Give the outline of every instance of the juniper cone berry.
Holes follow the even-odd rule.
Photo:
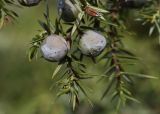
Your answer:
[[[149,1],[150,0],[123,0],[121,4],[122,4],[122,7],[131,8],[140,8],[147,4]]]
[[[75,21],[78,14],[78,9],[74,6],[70,0],[58,0],[58,12],[62,19],[67,22],[71,22]]]
[[[38,5],[41,0],[19,0],[19,2],[21,5],[31,7],[29,6],[34,6]]]
[[[53,34],[49,36],[43,41],[43,42],[40,48],[43,56],[46,60],[54,62],[57,62],[61,60],[65,57],[67,53],[69,48],[68,47],[66,40],[62,37],[54,34]]]
[[[85,55],[96,56],[97,56],[102,52],[105,47],[107,43],[106,38],[104,36],[97,32],[92,30],[87,30],[89,31],[86,31],[83,35],[80,40],[80,44],[79,42],[81,52]]]

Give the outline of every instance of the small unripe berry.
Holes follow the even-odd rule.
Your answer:
[[[19,2],[21,5],[31,7],[29,6],[34,6],[38,5],[41,0],[19,0]]]
[[[71,22],[75,21],[78,14],[78,9],[74,6],[70,0],[58,0],[58,10],[59,14],[63,20],[67,22]]]
[[[107,43],[106,38],[104,36],[97,32],[95,31],[89,30],[87,31],[83,34],[83,35],[80,40],[80,44],[79,42],[81,52],[85,55],[94,56],[96,56],[100,54],[104,49]]]
[[[40,48],[43,56],[46,60],[54,62],[57,62],[61,60],[65,57],[67,53],[69,48],[68,47],[66,40],[62,37],[58,35],[53,34],[51,35],[46,38],[45,39],[42,44]]]
[[[147,4],[149,0],[123,0],[121,4],[122,4],[122,7],[131,8],[140,8]]]

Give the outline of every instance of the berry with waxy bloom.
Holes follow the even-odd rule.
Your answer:
[[[58,0],[58,12],[62,19],[67,22],[71,22],[75,21],[77,16],[78,16],[78,12],[80,12],[78,10],[70,0]]]
[[[29,7],[38,5],[41,0],[18,0],[21,5]]]
[[[43,56],[46,60],[54,62],[58,62],[64,58],[66,56],[69,49],[68,45],[65,39],[62,37],[58,35],[54,34],[51,35],[46,38],[45,39],[42,44],[40,48]]]
[[[102,35],[96,31],[90,30],[89,30],[85,32],[81,38],[79,43],[81,52],[85,55],[92,56],[98,56],[104,49],[107,43],[106,38]]]

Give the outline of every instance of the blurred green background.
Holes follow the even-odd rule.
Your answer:
[[[20,9],[16,8],[17,12],[20,16],[14,24],[10,24],[3,28],[0,32],[0,114],[72,114],[71,108],[66,100],[67,98],[66,96],[56,102],[54,96],[54,90],[51,91],[50,88],[52,84],[51,77],[53,71],[56,64],[47,62],[41,58],[36,61],[29,62],[27,56],[27,52],[30,45],[29,44],[32,38],[37,32],[40,28],[37,22],[37,20],[43,19],[44,4],[43,3],[38,6],[31,8],[24,8]],[[130,70],[151,75],[158,76],[160,75],[160,46],[158,43],[158,39],[156,35],[148,38],[146,29],[138,23],[134,23],[131,17],[128,22],[129,27],[131,31],[137,31],[132,37],[127,35],[128,36],[124,40],[125,47],[130,50],[143,60],[137,65],[133,68],[129,68]],[[160,85],[159,80],[137,79],[136,78],[134,87],[132,88],[135,95],[141,102],[140,104],[133,103],[129,103],[122,111],[123,114],[160,114]],[[114,112],[113,107],[108,98],[107,98],[102,101],[98,99],[102,93],[105,88],[104,85],[98,84],[95,85],[96,82],[88,84],[89,86],[96,89],[91,93],[89,95],[95,104],[93,110],[87,103],[82,101],[81,105],[76,113],[77,114],[113,114]],[[53,0],[50,5],[52,17],[51,17],[53,21],[56,15],[55,4]],[[98,73],[98,67],[96,71],[95,70],[95,65],[89,65],[89,69]]]

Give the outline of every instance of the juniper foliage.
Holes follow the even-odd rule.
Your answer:
[[[61,14],[54,20],[50,18],[49,6],[48,4],[49,0],[45,0],[41,3],[45,4],[46,10],[44,14],[44,21],[38,21],[42,28],[42,30],[32,39],[31,44],[28,55],[30,61],[34,58],[38,58],[39,49],[44,39],[51,34],[55,34],[63,36],[68,43],[70,49],[68,53],[62,60],[58,62],[57,68],[53,72],[52,78],[54,81],[54,87],[57,91],[57,96],[58,98],[63,95],[68,95],[74,111],[81,99],[80,93],[83,93],[86,98],[92,106],[92,101],[88,95],[83,84],[84,80],[89,80],[98,77],[106,80],[107,87],[102,95],[101,98],[102,99],[108,95],[112,96],[111,100],[116,102],[116,106],[117,112],[121,106],[125,105],[128,100],[139,102],[132,94],[130,90],[128,85],[133,84],[133,78],[137,77],[144,78],[157,78],[155,77],[143,74],[138,74],[134,72],[128,72],[126,67],[123,65],[134,65],[134,62],[140,60],[133,53],[125,49],[125,45],[122,40],[125,38],[129,31],[125,23],[127,19],[125,16],[125,11],[130,9],[130,7],[124,5],[125,0],[69,0],[78,10],[78,14],[74,22],[66,22],[62,20]],[[142,25],[149,23],[150,27],[147,34],[151,36],[155,30],[158,32],[159,41],[160,43],[160,4],[159,0],[152,0],[148,1],[146,0],[143,6],[134,9],[139,15],[134,19],[143,23]],[[92,30],[100,32],[107,39],[108,43],[104,50],[98,57],[88,56],[82,54],[79,48],[79,41],[83,34],[87,30]],[[13,18],[18,17],[17,13],[9,9],[8,10],[8,5],[15,5],[15,2],[12,0],[0,0],[0,16],[1,28],[3,25],[6,15]],[[105,61],[105,66],[104,71],[100,74],[94,74],[87,72],[87,66],[84,62],[87,56],[93,60],[93,64],[100,62],[101,60]],[[59,1],[63,2],[65,0],[57,0]],[[62,70],[64,73],[59,74]]]

